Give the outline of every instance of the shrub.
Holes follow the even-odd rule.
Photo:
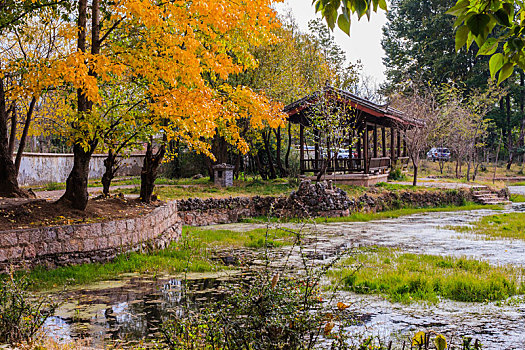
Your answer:
[[[405,175],[402,171],[401,168],[395,168],[391,170],[388,176],[388,179],[394,181],[402,181],[406,180],[406,176]]]
[[[0,283],[0,343],[18,343],[24,341],[28,342],[33,340],[44,323],[49,317],[53,315],[59,304],[54,300],[48,301],[43,297],[37,297],[28,292],[30,283],[28,278],[15,276],[11,269],[8,274],[3,277]]]

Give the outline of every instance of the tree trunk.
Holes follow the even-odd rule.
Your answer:
[[[73,168],[66,181],[66,191],[59,201],[63,201],[65,200],[69,202],[74,209],[83,210],[86,208],[88,200],[88,193],[87,188],[89,173],[89,167],[91,156],[96,147],[91,147],[86,151],[80,144],[75,144],[73,148],[74,160]]]
[[[26,143],[28,133],[31,122],[33,112],[37,101],[36,97],[33,97],[30,103],[29,108],[27,112],[23,131],[20,140],[15,160],[15,167],[17,176],[20,168],[21,160]]]
[[[235,180],[238,180],[239,178],[240,169],[241,161],[241,153],[237,153],[235,160],[234,171],[234,176]]]
[[[524,141],[525,137],[525,74],[524,74],[522,69],[520,69],[520,112],[521,116],[520,131],[520,137],[519,146],[521,149],[521,153],[520,151],[521,157],[521,164],[523,167],[523,159],[525,156],[523,152],[523,148],[525,145]]]
[[[292,139],[291,130],[291,124],[292,123],[288,122],[287,135],[288,133],[288,141],[287,148],[285,156],[285,167],[289,174],[290,171],[289,156],[290,156]]]
[[[262,132],[263,141],[264,141],[265,150],[268,160],[269,178],[271,179],[275,179],[277,178],[275,168],[273,163],[273,159],[271,154],[270,143],[270,138],[271,134],[270,133]]]
[[[275,130],[274,128],[274,132],[276,136],[276,162],[281,178],[285,178],[287,175],[287,173],[283,166],[281,158],[281,149],[282,143],[281,132],[281,128],[279,127]]]
[[[417,186],[418,167],[418,165],[414,162],[413,161],[414,171],[413,182],[413,186]]]
[[[267,180],[268,178],[268,174],[266,170],[262,165],[262,163],[260,159],[260,153],[258,152],[253,158],[257,168],[260,175],[263,180]]]
[[[17,120],[17,113],[16,108],[14,105],[10,108],[11,116],[11,127],[8,146],[9,144],[9,153],[12,155],[14,153],[14,149],[16,140]],[[7,120],[7,115],[6,118]]]
[[[16,170],[12,158],[12,153],[9,152],[8,138],[7,121],[8,116],[7,116],[5,92],[3,79],[0,79],[0,197],[29,197],[28,193],[20,189],[18,185]]]
[[[108,157],[104,161],[105,171],[102,177],[103,192],[104,196],[108,197],[110,192],[110,188],[112,180],[114,178],[117,168],[116,159],[116,155],[111,148],[108,153]]]
[[[76,140],[73,147],[74,159],[74,163],[73,168],[66,182],[66,191],[59,201],[65,200],[70,202],[73,208],[81,210],[85,209],[87,205],[88,195],[87,187],[89,172],[89,165],[91,157],[98,144],[98,140],[95,138],[88,140],[87,150],[82,145],[82,140]],[[77,46],[79,51],[86,52],[87,16],[87,0],[79,0],[78,9],[79,9],[78,22],[78,41]],[[99,34],[100,34],[99,21],[99,0],[92,0],[92,42],[91,53],[95,55],[99,53],[100,49]],[[82,115],[91,111],[93,103],[88,100],[83,90],[79,88],[77,91],[77,108],[80,119]],[[90,67],[88,75],[96,78],[96,73]]]
[[[514,152],[515,152],[513,144],[512,135],[511,114],[510,97],[508,94],[505,98],[506,104],[506,109],[507,133],[507,141],[509,153],[509,160],[507,164],[507,170],[511,170],[510,169],[514,160]]]
[[[141,174],[140,200],[145,203],[150,203],[151,201],[154,188],[154,183],[156,179],[159,166],[164,157],[165,153],[165,148],[164,144],[160,146],[156,154],[153,154],[152,145],[150,141],[147,146],[147,149]]]

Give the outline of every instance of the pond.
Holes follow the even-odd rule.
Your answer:
[[[122,346],[144,338],[153,339],[160,336],[159,323],[171,314],[181,312],[184,299],[182,289],[184,282],[190,290],[191,298],[199,303],[221,298],[219,285],[226,280],[235,278],[235,274],[226,273],[221,275],[211,274],[204,275],[192,274],[186,279],[181,276],[161,276],[157,277],[133,275],[114,281],[99,283],[71,291],[70,299],[46,325],[51,335],[65,340],[82,337],[90,338],[93,346],[100,347],[108,341],[120,340]],[[309,239],[303,249],[312,264],[324,264],[341,251],[353,247],[374,246],[397,247],[404,251],[424,254],[466,256],[484,260],[496,265],[505,264],[525,266],[525,241],[502,239],[487,239],[471,234],[457,232],[448,227],[466,225],[484,216],[496,213],[492,210],[476,210],[465,212],[439,212],[418,214],[392,219],[367,222],[317,224],[302,228],[315,232],[315,239]],[[411,334],[419,330],[432,330],[446,334],[448,338],[453,337],[471,336],[480,340],[486,349],[525,349],[525,299],[521,297],[502,303],[465,303],[442,300],[436,304],[417,303],[409,305],[393,303],[380,296],[358,295],[347,292],[339,292],[338,299],[347,303],[362,322],[353,327],[348,331],[390,337],[394,334]],[[286,247],[272,252],[272,260],[275,265],[300,262],[298,249]],[[246,231],[261,226],[254,224],[228,224],[215,227]],[[525,211],[525,206],[514,205],[505,211]],[[289,228],[300,229],[299,224],[285,224]]]

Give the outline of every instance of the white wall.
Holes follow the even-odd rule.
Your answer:
[[[19,185],[23,186],[40,185],[55,182],[65,182],[73,166],[73,154],[32,153],[24,153],[21,162],[18,177]],[[129,157],[122,160],[123,163],[117,174],[119,176],[139,176],[143,162],[143,155],[130,155]],[[106,157],[104,154],[94,154],[91,160],[89,178],[100,179],[105,171],[103,162]]]

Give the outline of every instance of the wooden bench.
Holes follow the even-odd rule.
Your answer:
[[[369,163],[369,171],[372,173],[386,173],[384,172],[390,168],[390,166],[391,162],[390,157],[382,157],[380,158],[370,158]]]

